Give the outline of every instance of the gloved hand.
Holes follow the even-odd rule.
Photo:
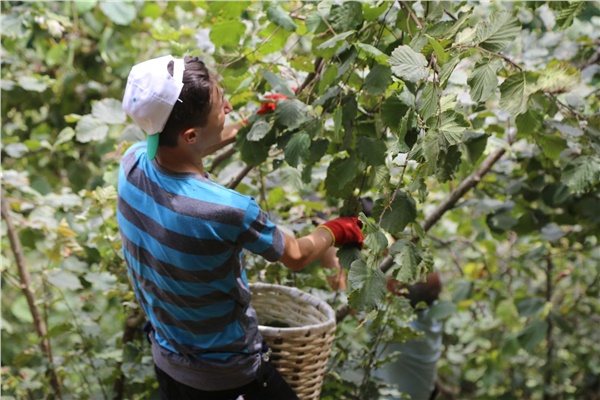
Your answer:
[[[262,103],[261,108],[255,113],[260,114],[266,114],[266,113],[275,111],[276,107],[276,101],[279,100],[288,99],[288,97],[282,94],[276,93],[275,94],[271,94],[265,95],[265,98],[268,99],[273,100],[272,102],[268,102]]]
[[[341,246],[349,244],[356,245],[362,250],[364,237],[361,230],[362,222],[356,217],[341,217],[326,222],[318,227],[327,229],[333,235],[335,246]]]

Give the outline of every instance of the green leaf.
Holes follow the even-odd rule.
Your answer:
[[[417,82],[426,78],[429,76],[429,71],[427,59],[420,53],[415,52],[413,49],[406,45],[400,45],[391,54],[389,61],[393,73],[397,76],[406,81]]]
[[[461,160],[461,154],[458,145],[451,145],[441,151],[438,155],[438,159],[435,172],[436,176],[440,182],[445,182],[454,178],[454,175],[460,164]]]
[[[448,59],[449,58],[449,54],[445,52],[445,51],[441,44],[434,38],[429,35],[426,35],[427,39],[429,43],[433,49],[436,56],[437,61],[439,65],[443,65]]]
[[[568,147],[567,141],[563,138],[557,135],[554,135],[542,133],[538,133],[533,135],[534,140],[540,147],[545,155],[549,158],[555,161],[558,159],[563,150],[567,149]]]
[[[572,335],[574,332],[574,326],[569,321],[559,314],[553,311],[550,311],[549,316],[554,324],[560,329],[564,332],[569,335]]]
[[[390,68],[382,65],[376,65],[371,70],[365,79],[365,89],[367,93],[374,95],[378,95],[384,93],[389,86],[392,82],[392,74]]]
[[[536,346],[542,342],[546,335],[548,327],[548,323],[544,320],[534,320],[531,324],[527,325],[518,335],[517,338],[523,349],[529,352],[532,352]]]
[[[136,17],[136,7],[132,3],[123,1],[116,2],[108,1],[101,1],[100,4],[100,8],[105,15],[115,24],[124,26],[129,25],[133,22]]]
[[[583,1],[575,1],[571,2],[568,2],[566,7],[560,9],[556,17],[556,24],[560,29],[564,29],[568,28],[579,15],[582,14],[585,9],[587,2]]]
[[[422,98],[419,108],[419,113],[423,120],[427,120],[438,113],[438,98],[434,84],[427,82],[423,91]]]
[[[441,123],[439,126],[439,131],[450,145],[455,145],[461,143],[463,131],[471,127],[470,123],[464,115],[453,110],[445,110],[440,117]],[[427,122],[429,126],[437,126],[436,118],[434,117]]]
[[[104,271],[97,273],[89,272],[84,276],[85,280],[91,283],[93,287],[97,290],[104,291],[108,291],[113,289],[117,283],[117,277],[109,272]]]
[[[409,283],[415,280],[418,274],[418,266],[422,259],[420,252],[414,243],[407,239],[401,239],[394,242],[390,249],[390,255],[394,256],[394,261],[399,267],[395,273],[395,279],[403,283]]]
[[[388,8],[388,3],[384,2],[376,3],[378,4],[367,2],[363,2],[363,15],[366,21],[374,21],[382,15]]]
[[[334,141],[338,142],[342,140],[342,128],[343,110],[341,106],[336,108],[333,114],[334,128]]]
[[[456,67],[461,60],[460,54],[455,55],[447,62],[441,67],[439,79],[439,83],[441,87],[445,87],[448,80]]]
[[[69,322],[65,322],[52,326],[44,336],[44,338],[52,338],[64,333],[69,332],[73,330],[73,324]]]
[[[307,161],[310,164],[314,164],[321,160],[321,159],[325,154],[328,148],[330,142],[326,139],[318,139],[311,142],[310,149]]]
[[[377,166],[385,164],[385,159],[387,148],[385,143],[381,140],[368,137],[360,136],[357,140],[357,146],[356,150],[359,157],[367,162],[368,165]]]
[[[87,143],[93,141],[103,141],[106,137],[109,129],[107,125],[102,121],[96,118],[91,115],[84,115],[81,119],[76,126],[76,140],[82,143]]]
[[[265,137],[269,133],[272,128],[271,124],[265,120],[260,119],[253,123],[246,137],[248,141],[259,141]]]
[[[518,222],[518,220],[510,214],[510,212],[503,210],[497,212],[489,214],[486,219],[487,224],[490,229],[494,232],[499,233],[504,233],[509,230],[513,228]]]
[[[553,60],[554,62],[549,63],[546,67],[540,74],[536,84],[536,90],[539,90],[548,93],[556,94],[568,92],[576,88],[581,83],[581,73],[576,67],[572,66],[565,62],[557,62]]]
[[[352,263],[348,276],[349,285],[352,290],[348,298],[349,305],[354,309],[367,311],[367,312],[378,308],[386,294],[386,284],[387,280],[383,272],[378,267],[372,268],[362,260],[357,260]]]
[[[387,238],[383,232],[377,230],[377,232],[366,234],[364,241],[366,248],[370,249],[374,253],[380,253],[387,249],[388,243]]]
[[[525,74],[519,72],[508,77],[500,86],[501,95],[500,106],[509,113],[514,116],[524,113],[527,109],[528,95],[526,95],[526,85]]]
[[[544,309],[545,302],[542,298],[538,297],[528,297],[521,300],[517,303],[517,309],[521,317],[529,317],[536,316]]]
[[[77,13],[81,15],[95,8],[98,2],[97,0],[75,0],[74,2],[76,6]]]
[[[9,157],[14,158],[20,158],[27,154],[29,152],[29,148],[23,143],[18,142],[20,143],[13,143],[7,144],[4,146],[4,150]]]
[[[96,118],[108,124],[122,124],[126,122],[126,115],[122,108],[121,100],[114,99],[110,98],[106,98],[101,100],[94,103],[92,107],[92,115]]]
[[[291,166],[295,168],[297,167],[301,159],[306,158],[309,154],[309,149],[311,145],[311,141],[310,136],[304,131],[293,134],[286,146],[284,151],[285,157],[286,162]]]
[[[365,244],[367,248],[371,250],[371,252],[376,254],[381,252],[387,249],[388,243],[387,237],[385,235],[378,226],[369,219],[364,213],[360,213],[359,219],[363,224],[362,231],[365,236]]]
[[[486,147],[489,135],[483,132],[466,131],[463,135],[462,141],[467,150],[466,150],[468,161],[473,165],[475,165],[483,153]]]
[[[18,83],[24,90],[29,91],[39,92],[40,93],[45,91],[48,87],[48,85],[44,79],[40,78],[36,78],[28,76],[22,76],[18,78]]]
[[[521,324],[519,320],[519,316],[518,311],[513,300],[511,299],[505,299],[500,302],[496,308],[496,316],[501,320],[503,324],[511,329],[513,329],[521,327]]]
[[[467,82],[470,87],[470,95],[472,100],[476,102],[486,101],[494,92],[498,85],[497,73],[498,69],[502,67],[502,62],[497,58],[485,58],[476,64],[475,68],[467,80]]]
[[[474,27],[466,27],[461,31],[457,33],[455,40],[455,44],[461,46],[471,46],[475,44],[477,37],[477,29]]]
[[[290,16],[282,7],[277,4],[274,4],[267,9],[267,18],[274,23],[279,26],[286,30],[290,31],[294,31],[297,29],[297,25]]]
[[[243,22],[235,20],[227,20],[214,24],[211,28],[209,35],[211,42],[217,47],[235,48],[239,46],[240,41],[246,30],[246,26]]]
[[[416,201],[406,192],[401,190],[397,192],[393,201],[388,207],[384,208],[384,199],[379,199],[375,204],[373,210],[373,215],[376,220],[380,220],[382,214],[385,210],[385,214],[381,220],[381,227],[392,234],[400,233],[404,230],[408,223],[415,221],[417,213],[416,208]]]
[[[538,132],[541,130],[543,122],[543,117],[540,113],[533,109],[529,108],[527,111],[517,116],[515,121],[517,127],[517,131],[520,136],[526,137]]]
[[[349,94],[344,96],[342,100],[342,125],[346,134],[346,137],[351,137],[356,121],[358,109],[358,103],[356,98],[354,94]]]
[[[264,55],[283,50],[291,34],[289,31],[281,29],[273,23],[270,23],[263,29],[258,34],[260,38],[264,39],[263,43],[257,50],[259,53]],[[298,69],[302,68],[306,69],[302,62],[297,59],[289,61],[293,64],[292,67],[298,67]],[[311,66],[307,72],[311,72],[314,67],[310,64],[307,65]]]
[[[346,269],[350,269],[351,265],[354,261],[362,259],[362,255],[360,249],[354,246],[345,246],[338,249],[337,254],[340,266]]]
[[[454,282],[455,289],[452,293],[452,302],[458,303],[467,300],[471,298],[473,293],[473,282],[465,279],[459,279]]]
[[[337,35],[327,40],[316,47],[317,50],[322,50],[335,47],[341,42],[346,40],[346,38],[347,38],[355,33],[355,31],[348,31]]]
[[[280,126],[286,127],[289,129],[293,129],[309,119],[308,108],[304,103],[295,99],[291,100],[279,100],[277,103],[277,107],[275,111],[275,122]]]
[[[375,47],[369,44],[359,42],[355,46],[362,50],[370,56],[379,64],[383,66],[389,66],[388,62],[389,56],[384,53]]]
[[[567,186],[573,194],[581,194],[586,192],[600,183],[600,157],[596,156],[591,156],[583,155],[571,161],[563,168],[563,172],[561,178],[561,182]]]
[[[158,41],[165,41],[167,42],[172,41],[176,41],[180,39],[182,34],[180,30],[170,25],[164,21],[155,23],[152,27],[152,37]]]
[[[521,26],[519,20],[507,11],[498,11],[493,13],[488,21],[480,23],[477,27],[477,41],[481,47],[487,50],[498,53],[502,52],[521,32]]]
[[[249,165],[255,166],[260,164],[266,160],[268,156],[270,147],[270,143],[264,143],[268,140],[252,141],[248,140],[246,137],[242,137],[238,145],[240,152],[243,161]]]
[[[363,22],[362,6],[360,2],[354,1],[344,1],[341,5],[332,7],[328,19],[335,32],[341,31],[356,30]]]
[[[308,32],[311,32],[317,34],[325,31],[329,28],[323,20],[324,16],[319,10],[317,10],[308,14],[305,21],[305,25]]]
[[[219,19],[238,20],[251,6],[251,1],[208,1],[207,4],[211,14]]]
[[[568,187],[563,184],[559,182],[547,185],[542,191],[542,198],[547,205],[551,207],[559,207],[566,202],[570,195]]]
[[[442,320],[446,319],[456,312],[457,307],[453,302],[447,301],[440,301],[440,302],[433,304],[430,308],[428,312],[428,318],[435,320]]]
[[[33,322],[33,317],[25,296],[19,296],[11,305],[10,309],[10,313],[20,322],[29,324]],[[3,316],[5,311],[3,309]]]
[[[62,270],[53,270],[48,273],[47,278],[48,282],[60,289],[65,290],[71,291],[75,291],[82,288],[81,282],[78,277],[74,274],[70,272]]]
[[[290,98],[294,98],[295,96],[294,92],[291,89],[286,81],[280,76],[268,71],[263,71],[262,75],[267,82],[269,83],[271,87],[274,92],[282,94]]]
[[[333,195],[340,195],[343,193],[345,186],[353,181],[358,171],[358,160],[354,155],[347,158],[334,160],[329,166],[327,170],[327,176],[325,180],[325,187],[327,192]]]
[[[381,116],[383,121],[386,126],[390,128],[393,132],[397,132],[402,119],[408,111],[409,107],[396,95],[392,95],[385,99],[382,105],[381,110]]]

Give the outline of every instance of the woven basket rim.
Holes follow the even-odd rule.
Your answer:
[[[299,327],[272,327],[258,324],[260,331],[266,334],[286,336],[290,334],[297,336],[309,333],[315,334],[321,332],[326,332],[335,327],[336,323],[335,313],[332,307],[325,301],[312,294],[308,293],[297,288],[274,284],[257,282],[249,284],[251,290],[273,290],[287,295],[293,299],[300,299],[305,303],[316,308],[326,316],[327,320],[317,324],[306,325]]]

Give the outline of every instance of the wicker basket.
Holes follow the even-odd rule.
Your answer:
[[[252,305],[258,314],[259,330],[263,338],[272,350],[271,358],[278,370],[294,390],[301,400],[319,400],[323,378],[335,333],[336,325],[334,311],[326,302],[312,295],[295,288],[277,285],[260,283],[254,283],[249,285],[252,293]],[[273,325],[284,325],[285,327],[268,326]]]

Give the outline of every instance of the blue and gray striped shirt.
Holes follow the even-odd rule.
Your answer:
[[[250,304],[251,297],[242,259],[242,250],[246,249],[271,261],[280,260],[284,249],[284,235],[269,219],[253,199],[217,184],[206,177],[192,173],[177,173],[165,169],[156,162],[147,160],[145,142],[131,146],[123,157],[119,173],[117,215],[128,272],[138,301],[155,329],[154,343],[160,346],[160,354],[173,356],[169,362],[191,367],[201,381],[207,379],[213,382],[200,382],[192,386],[206,390],[220,390],[239,386],[249,382],[253,372],[244,369],[255,369],[262,341],[257,328],[256,314]],[[212,374],[223,374],[229,378],[221,385]],[[158,367],[173,369],[164,362],[157,362],[157,349],[153,349]],[[242,376],[238,382],[231,382],[236,374],[230,375],[237,370]]]

